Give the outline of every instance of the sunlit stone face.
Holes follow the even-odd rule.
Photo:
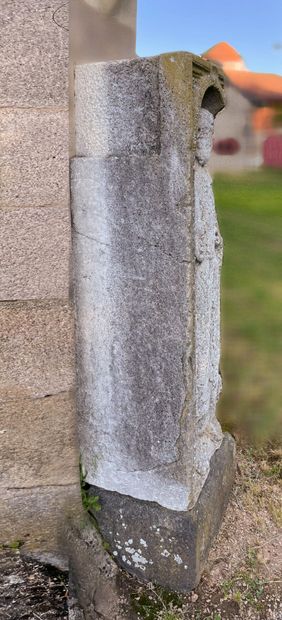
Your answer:
[[[196,157],[198,161],[202,166],[207,164],[210,158],[212,150],[213,145],[214,123],[214,117],[212,113],[205,109],[201,107],[199,115],[199,120],[196,151]]]
[[[118,4],[118,0],[85,0],[86,4],[90,5],[93,8],[101,13],[106,14],[110,13],[116,6]]]
[[[136,0],[84,0],[71,0],[71,10],[70,45],[72,61],[76,64],[81,64],[91,62],[96,62],[126,58],[135,57],[136,29]]]

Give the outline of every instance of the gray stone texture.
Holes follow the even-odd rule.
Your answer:
[[[0,257],[0,300],[19,300],[68,298],[69,292],[70,232],[70,217],[68,208],[45,207],[47,208],[25,208],[5,210],[0,210],[0,226],[1,234]]]
[[[20,400],[13,400],[0,404],[0,433],[1,455],[0,487],[19,488],[23,487],[28,488],[43,486],[54,486],[63,484],[76,484],[78,477],[78,452],[76,444],[75,407],[74,394],[68,392],[43,398]]]
[[[158,105],[159,89],[159,63],[158,58],[108,63],[85,64],[76,67],[75,76],[75,116],[76,138],[76,156],[111,157],[152,154],[160,151],[160,117],[161,111]]]
[[[42,397],[67,391],[74,386],[73,328],[71,307],[65,302],[48,302],[42,303],[24,302],[2,302],[0,306],[0,332],[2,336],[0,359],[1,372],[0,385],[0,401]]]
[[[227,505],[235,474],[235,463],[234,459],[235,445],[230,435],[225,434],[221,445],[211,458],[210,471],[203,488],[193,509],[183,512],[167,510],[158,504],[138,500],[131,497],[92,487],[91,494],[99,496],[101,511],[94,513],[104,540],[108,543],[112,556],[122,568],[141,579],[157,583],[167,589],[185,592],[192,590],[197,586],[206,562],[208,553],[212,542],[219,529],[223,514]]]
[[[70,618],[77,620],[94,620],[99,618],[103,620],[124,620],[130,616],[122,614],[122,604],[119,586],[119,569],[104,547],[101,537],[96,529],[92,520],[84,515],[83,518],[70,520],[65,529],[65,542],[70,568],[70,585],[69,589],[70,599]]]
[[[27,107],[68,106],[68,0],[5,0],[1,1],[1,56],[0,79],[0,107]]]
[[[68,111],[36,110],[26,110],[22,109],[12,110],[1,109],[0,114],[1,148],[2,152],[1,165],[0,203],[2,207],[30,207],[67,205],[69,197],[68,169],[69,165],[68,154]]]
[[[208,475],[211,458],[222,442],[222,432],[214,415],[219,383],[217,366],[215,386],[205,385],[205,354],[214,379],[218,358],[218,286],[206,306],[201,307],[203,295],[209,297],[211,290],[207,275],[200,276],[196,245],[194,168],[200,106],[207,88],[214,86],[222,103],[222,92],[215,69],[187,53],[176,53],[154,58],[82,66],[76,72],[76,90],[77,158],[73,163],[72,175],[75,293],[77,322],[78,403],[79,411],[80,445],[88,482],[97,487],[151,502],[175,511],[184,511],[195,505]],[[213,345],[204,353],[206,341],[202,336],[200,316],[214,308]],[[213,202],[206,222],[213,227],[213,244],[215,232],[214,207]]]

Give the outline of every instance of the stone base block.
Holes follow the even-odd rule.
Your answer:
[[[122,602],[119,581],[120,570],[103,546],[103,542],[93,522],[85,514],[69,522],[65,531],[65,546],[69,560],[70,581],[69,586],[69,620],[94,620],[99,618],[105,620],[124,620],[127,616],[122,613]]]
[[[208,477],[197,502],[191,510],[184,512],[167,510],[156,503],[143,501],[91,486],[89,491],[91,495],[98,495],[102,509],[95,516],[103,538],[108,544],[112,555],[120,566],[140,579],[154,582],[169,590],[184,592],[190,591],[197,586],[204,568],[208,553],[214,538],[218,532],[228,501],[233,482],[235,470],[235,442],[229,434],[225,434],[222,444],[212,457]]]

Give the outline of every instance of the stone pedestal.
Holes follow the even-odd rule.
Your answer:
[[[214,413],[221,383],[219,372],[219,278],[222,250],[207,163],[211,149],[214,116],[223,106],[222,79],[213,65],[188,53],[172,53],[153,58],[84,65],[76,69],[76,156],[72,165],[72,196],[75,298],[76,313],[79,435],[82,461],[88,483],[100,498],[102,509],[96,516],[101,532],[118,564],[138,576],[177,590],[190,590],[198,582],[209,545],[218,529],[232,482],[234,455],[233,439],[224,436]]]

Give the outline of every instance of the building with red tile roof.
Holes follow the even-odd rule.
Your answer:
[[[273,135],[281,135],[281,152],[282,150],[282,127],[274,120],[278,118],[277,111],[281,116],[282,102],[282,76],[270,74],[252,72],[247,68],[243,59],[237,50],[226,42],[220,42],[205,52],[202,56],[221,66],[226,78],[227,106],[219,117],[216,127],[215,153],[213,157],[212,166],[215,169],[255,167],[263,162],[263,143]],[[280,139],[275,139],[275,150]],[[231,147],[232,143],[234,148],[231,154]]]
[[[232,46],[225,42],[220,42],[203,54],[203,56],[221,66],[230,83],[241,91],[245,95],[256,103],[270,104],[278,101],[282,101],[282,76],[272,74],[258,73],[248,70],[241,55]]]

